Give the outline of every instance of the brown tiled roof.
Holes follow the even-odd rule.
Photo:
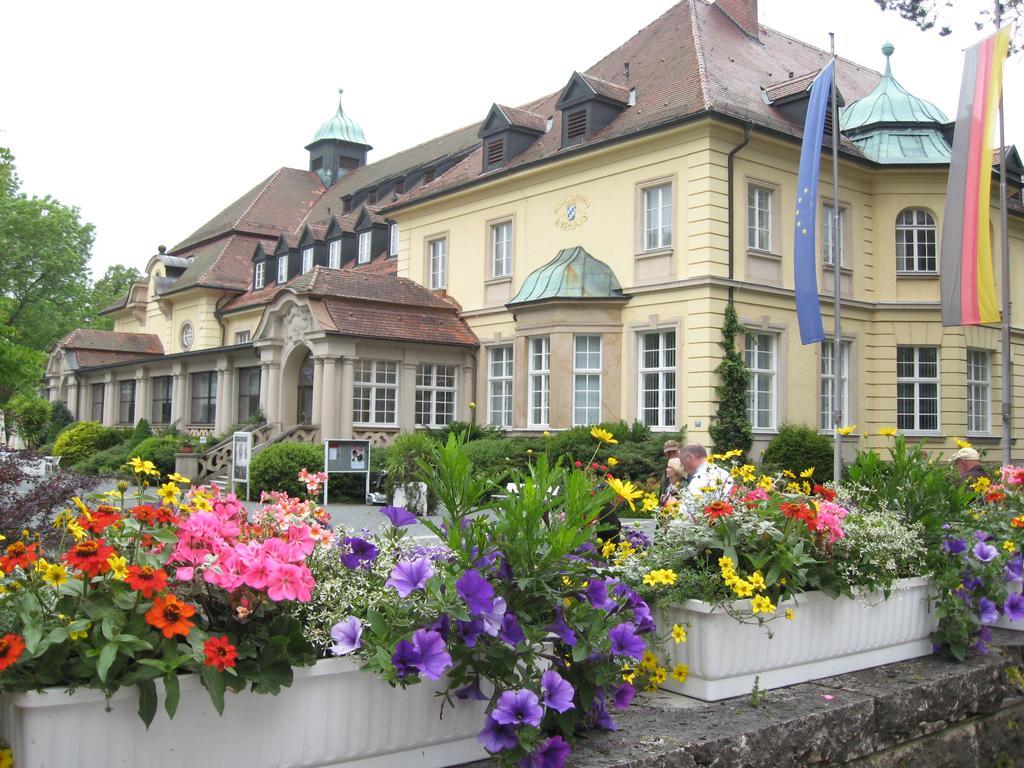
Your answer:
[[[351,298],[331,298],[324,298],[323,303],[333,327],[328,329],[342,334],[368,338],[473,347],[478,346],[478,340],[469,327],[450,306],[445,310],[389,303],[369,302]]]
[[[98,350],[128,353],[139,355],[162,355],[164,351],[159,336],[155,334],[131,333],[91,329],[77,329],[60,340],[55,346],[66,349],[87,350]]]
[[[140,355],[136,353],[93,350],[80,350],[70,350],[74,355],[80,368],[86,368],[109,365],[137,360],[147,359],[153,355]]]
[[[602,79],[593,75],[584,74],[582,76],[595,92],[596,94],[619,102],[625,105],[629,100],[629,87],[622,86]]]
[[[807,91],[820,71],[821,69],[793,77],[790,79],[780,83],[770,83],[765,86],[765,94],[772,103],[789,96]]]
[[[372,258],[370,262],[363,264],[358,264],[354,261],[350,261],[341,268],[344,270],[364,271],[377,274],[395,276],[397,275],[397,259],[387,257],[387,251],[385,250],[379,254]]]
[[[503,105],[497,105],[501,111],[509,121],[512,126],[523,128],[542,133],[546,131],[547,125],[547,120],[546,116],[524,110]]]
[[[265,249],[273,250],[276,240],[271,238],[263,238],[247,235],[232,234],[203,244],[193,249],[182,249],[178,255],[192,257],[192,262],[188,269],[163,292],[168,293],[196,286],[202,286],[242,291],[249,289],[252,278],[252,258],[257,244],[262,242]]]
[[[404,278],[358,270],[331,270],[318,265],[312,271],[293,280],[284,287],[298,294],[308,294],[366,301],[384,302],[402,305],[440,309],[449,311],[453,308],[451,304],[414,281]]]

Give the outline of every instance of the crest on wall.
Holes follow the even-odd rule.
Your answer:
[[[553,210],[554,216],[554,225],[564,231],[572,231],[580,228],[588,221],[590,202],[586,195],[574,194],[566,197],[555,205]]]

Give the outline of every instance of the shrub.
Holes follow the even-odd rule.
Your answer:
[[[127,445],[132,449],[148,438],[153,436],[152,430],[148,421],[144,418],[137,421]]]
[[[814,466],[813,481],[820,483],[828,482],[833,479],[833,447],[832,440],[811,427],[794,424],[785,424],[780,427],[779,432],[770,442],[762,457],[762,462],[765,466],[781,470],[789,470],[796,473]]]
[[[63,400],[57,400],[51,403],[51,409],[50,426],[47,437],[47,443],[51,445],[55,442],[60,433],[69,425],[73,423],[75,419],[65,404]]]
[[[51,526],[52,519],[58,508],[68,504],[72,496],[84,494],[96,485],[96,479],[80,476],[63,468],[45,477],[26,475],[23,466],[24,459],[32,457],[21,453],[11,453],[0,454],[0,533],[8,537],[9,541],[16,540],[24,529],[39,533],[46,548],[54,548],[64,532]]]
[[[29,448],[36,448],[46,440],[49,431],[52,411],[48,400],[30,395],[19,394],[12,397],[4,407],[4,413],[15,431]]]
[[[323,447],[318,444],[285,442],[271,445],[253,457],[250,466],[251,493],[255,499],[263,491],[281,490],[291,496],[306,497],[306,488],[297,478],[299,471],[304,468],[314,472],[323,470]]]
[[[102,450],[88,455],[80,461],[74,463],[71,468],[78,473],[92,476],[96,475],[107,476],[119,474],[132,453],[131,449],[127,443],[122,442]]]
[[[719,407],[708,430],[718,453],[736,449],[743,451],[744,457],[752,446],[752,429],[747,414],[746,390],[750,382],[750,374],[745,365],[742,354],[736,347],[736,336],[742,339],[745,330],[738,320],[734,306],[731,300],[726,307],[722,330],[722,339],[719,343],[723,351],[723,358],[714,371],[720,377],[715,389]]]
[[[181,441],[180,437],[172,435],[154,436],[144,439],[134,447],[129,458],[136,456],[153,462],[160,473],[166,475],[175,472],[175,455],[178,451]]]
[[[449,435],[453,433],[466,440],[471,441],[493,438],[500,438],[502,434],[500,428],[487,424],[479,424],[460,421],[454,421],[441,428],[429,431],[428,434],[440,444],[446,443]]]
[[[62,456],[65,464],[75,464],[92,454],[110,447],[121,441],[121,434],[119,430],[107,428],[97,422],[76,422],[60,433],[54,445],[54,455]]]
[[[390,447],[383,467],[388,473],[385,490],[389,498],[393,497],[394,489],[399,486],[416,481],[419,470],[417,462],[430,456],[434,447],[434,442],[429,434],[421,432],[401,433]],[[432,510],[437,498],[431,495],[426,503],[428,511]]]

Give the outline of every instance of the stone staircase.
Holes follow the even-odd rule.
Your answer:
[[[231,483],[230,475],[233,455],[233,439],[230,437],[213,446],[201,455],[199,462],[199,471],[197,481],[206,484],[215,484],[223,488],[229,488]],[[319,425],[298,425],[275,435],[270,425],[262,424],[249,430],[253,436],[252,456],[254,456],[270,445],[282,442],[296,442],[315,443],[319,441]]]

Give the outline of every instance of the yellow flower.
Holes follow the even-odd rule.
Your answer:
[[[634,670],[629,672],[624,672],[622,675],[622,680],[627,683],[632,684],[634,681],[636,672],[635,674]]]
[[[983,493],[987,491],[991,483],[990,478],[984,476],[979,478],[970,486],[972,490],[978,493]]]
[[[614,555],[617,549],[616,545],[613,541],[608,541],[603,544],[601,552],[602,556],[607,559]]]
[[[885,436],[889,437],[894,436],[898,434],[897,428],[893,427],[884,427],[879,430],[878,433],[881,436]]]
[[[181,475],[176,472],[167,475],[167,480],[175,483],[182,484],[186,484],[190,483],[190,479]]]
[[[177,500],[177,497],[181,494],[181,490],[174,482],[169,482],[162,485],[157,488],[157,494],[164,505],[169,506]]]
[[[651,681],[655,686],[660,685],[665,682],[668,676],[668,671],[665,667],[657,666],[651,674]]]
[[[652,493],[647,493],[644,497],[642,505],[642,511],[647,512],[652,511],[658,507],[659,501],[656,495]]]
[[[759,488],[768,492],[775,490],[776,479],[767,475],[762,475],[759,479],[757,484]]]
[[[788,493],[798,494],[802,492],[802,487],[800,483],[794,482],[790,482],[786,484],[785,490]]]
[[[751,601],[751,609],[754,614],[761,613],[774,613],[776,608],[768,597],[764,595],[756,595]]]
[[[752,596],[754,591],[753,585],[749,582],[741,579],[736,579],[730,586],[738,597],[743,598]]]
[[[543,431],[542,435],[544,438],[548,438],[552,435],[551,434],[549,431],[545,430],[546,431]]]
[[[153,462],[149,460],[144,460],[139,457],[134,457],[127,462],[127,464],[136,474],[159,475],[159,472],[157,471]]]
[[[659,569],[648,572],[643,578],[643,583],[650,586],[666,585],[671,586],[675,584],[677,580],[677,575],[672,569]]]
[[[806,469],[799,473],[800,478],[804,479],[808,479],[812,477],[816,468],[812,466],[812,467]]]
[[[127,562],[126,558],[122,556],[112,555],[107,559],[107,563],[110,565],[112,574],[114,578],[121,581],[125,580],[128,574],[127,567]]]
[[[102,495],[110,498],[119,500],[123,498],[124,492],[119,490],[111,490],[103,493]]]
[[[89,512],[88,508],[83,501],[78,497],[76,496],[71,499],[81,515],[89,516]]]
[[[192,505],[195,511],[207,512],[212,511],[212,505],[209,499],[201,495],[198,495],[192,499]]]
[[[619,464],[619,460],[614,457],[608,457],[607,462],[608,467],[614,467]]]
[[[1016,550],[1016,545],[1012,541],[1006,540],[1002,545],[1003,549],[1010,553],[1014,553]]]
[[[730,569],[730,570],[734,567],[734,563],[730,557],[726,556],[723,556],[718,559],[718,564],[721,569]]]
[[[59,564],[48,564],[45,569],[42,575],[43,581],[54,589],[58,588],[68,581],[68,573],[65,567]]]
[[[680,683],[684,683],[688,676],[688,665],[680,663],[675,666],[672,672],[671,677]]]
[[[672,637],[675,643],[678,644],[687,641],[687,636],[685,628],[681,625],[675,624],[672,629]]]
[[[634,500],[643,496],[644,491],[636,487],[633,482],[628,480],[624,481],[610,476],[606,481],[608,486],[620,497],[626,501],[632,511],[636,510]]]
[[[857,426],[856,424],[852,425],[848,425],[836,428],[837,433],[841,435],[847,436],[851,434],[856,430]]]
[[[783,476],[794,480],[796,479],[796,476],[792,471],[788,469],[784,469],[782,472]]]
[[[476,403],[471,401],[469,404],[468,403],[470,409],[476,409],[477,406]]]
[[[642,655],[640,666],[642,669],[649,670],[654,670],[657,666],[657,658],[649,649],[645,649]]]
[[[88,635],[88,630],[69,631],[69,638],[74,641],[74,640],[85,639]]]
[[[972,444],[968,441],[954,436],[953,440],[955,444],[958,449],[971,448]]]
[[[766,584],[760,571],[758,570],[753,573],[749,578],[749,581],[755,590],[759,592],[766,590]]]
[[[0,768],[13,768],[14,764],[13,751],[8,747],[0,749]]]
[[[590,432],[591,436],[601,442],[608,444],[618,444],[618,441],[610,431],[595,426],[591,428]]]
[[[59,530],[65,528],[70,521],[74,519],[70,510],[66,509],[58,513],[53,522],[53,527]]]
[[[67,530],[77,542],[81,540],[85,537],[85,532],[81,526],[76,521],[72,520],[67,525]]]
[[[795,612],[791,609],[786,609],[785,614],[785,618],[788,620],[793,620],[795,617]]]

